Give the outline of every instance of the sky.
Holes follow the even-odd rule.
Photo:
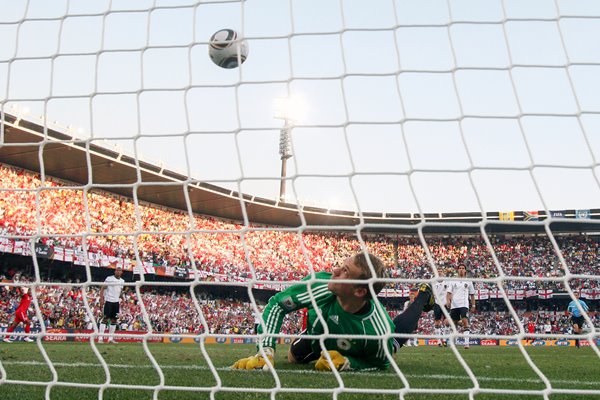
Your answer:
[[[280,174],[279,135],[285,121],[275,117],[277,98],[292,97],[306,109],[291,131],[293,156],[287,163],[287,202],[335,209],[391,212],[450,212],[581,209],[600,208],[600,1],[500,0],[369,0],[128,1],[0,1],[0,104],[5,110],[102,146],[112,147],[196,179],[269,199],[278,199]],[[223,28],[235,29],[249,44],[249,57],[240,68],[225,70],[209,60],[207,43],[212,33]]]

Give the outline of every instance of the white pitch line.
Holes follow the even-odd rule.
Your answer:
[[[405,374],[406,378],[416,378],[446,380],[462,380],[471,381],[468,376],[438,374],[423,375]],[[531,379],[500,377],[496,377],[476,376],[478,381],[501,382],[512,382],[543,383],[540,379]],[[209,371],[211,370],[208,366],[186,365],[160,365],[161,369],[177,369],[188,370]],[[584,386],[600,386],[600,381],[557,380],[551,380],[551,384],[572,384]],[[57,362],[51,364],[56,367],[71,367],[75,368],[90,367],[100,368],[102,364],[86,363],[63,363]],[[362,374],[372,376],[380,376],[385,377],[396,376],[392,373],[371,371],[367,372],[353,371],[355,372],[344,372],[343,375]],[[43,362],[33,361],[4,361],[2,365],[19,365],[44,366],[48,364]],[[137,368],[154,369],[152,365],[109,364],[108,364],[107,365],[112,368],[133,369]],[[322,374],[322,372],[311,370],[287,370],[277,370],[277,374]],[[214,370],[221,371],[233,371],[228,367],[219,367]],[[250,373],[260,373],[265,371],[250,371]]]

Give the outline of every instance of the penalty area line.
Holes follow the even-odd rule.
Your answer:
[[[441,374],[430,374],[426,375],[412,374],[405,374],[406,378],[448,380],[452,380],[471,381],[468,376]],[[537,383],[544,383],[540,379],[524,378],[496,377],[482,376],[476,376],[478,381],[497,382],[521,382],[537,384]],[[57,362],[51,364],[55,367],[70,368],[101,368],[102,364],[75,362],[77,363],[65,363]],[[184,370],[211,371],[211,368],[206,366],[188,365],[160,365],[161,369]],[[549,380],[553,384],[571,384],[583,386],[600,386],[600,381],[559,380]],[[364,375],[385,377],[396,376],[393,372],[373,371],[365,372],[355,371],[353,372],[349,371],[342,374],[345,375],[359,374]],[[120,369],[155,369],[152,365],[111,364],[106,364],[111,368]],[[32,361],[3,361],[2,365],[39,366],[46,366],[46,362]],[[313,374],[320,375],[324,373],[313,370],[294,370],[282,369],[277,371],[278,374]],[[236,372],[229,367],[218,367],[214,369],[219,372],[226,372],[224,371]],[[266,371],[260,371],[256,370],[249,373],[263,373]]]

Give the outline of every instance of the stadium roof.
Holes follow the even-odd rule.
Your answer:
[[[423,233],[478,233],[482,224],[482,213],[434,213],[421,215],[409,213],[358,212],[339,210],[330,210],[314,207],[300,207],[294,204],[282,203],[241,193],[203,182],[189,180],[186,176],[140,160],[99,145],[92,139],[80,139],[27,120],[20,120],[9,114],[4,114],[2,145],[0,149],[0,162],[40,173],[40,160],[43,161],[45,175],[83,185],[90,184],[95,188],[132,198],[135,190],[138,199],[152,203],[187,211],[187,197],[192,211],[200,214],[237,221],[247,220],[254,223],[291,227],[308,226],[315,230],[355,230],[357,225],[368,231],[414,234],[418,227],[423,227]],[[546,211],[539,211],[539,221],[524,223],[528,215],[522,211],[514,211],[514,221],[500,221],[499,212],[486,213],[485,228],[486,232],[543,232],[545,228]],[[600,231],[600,208],[589,211],[589,219],[576,219],[576,210],[562,210],[564,216],[550,223],[552,231],[579,232]]]

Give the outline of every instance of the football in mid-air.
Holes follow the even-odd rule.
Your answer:
[[[209,55],[212,61],[217,65],[223,68],[230,69],[235,68],[245,61],[248,55],[248,45],[246,41],[239,39],[239,36],[237,32],[231,29],[221,29],[213,34],[210,39],[209,46]]]

